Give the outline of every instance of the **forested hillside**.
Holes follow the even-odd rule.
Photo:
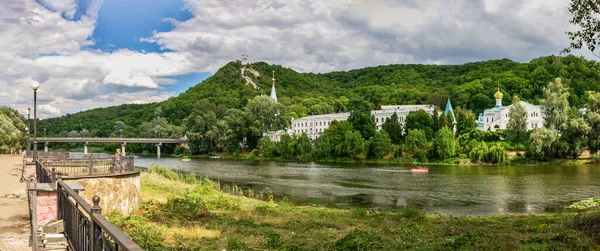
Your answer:
[[[156,118],[155,110],[159,109],[160,116],[166,118],[164,122],[179,127],[194,110],[212,110],[218,120],[227,115],[230,108],[243,109],[247,104],[248,100],[262,93],[269,95],[271,72],[275,70],[276,84],[279,100],[286,107],[290,117],[299,117],[308,115],[348,111],[352,100],[364,100],[374,107],[389,104],[418,104],[429,103],[442,106],[447,98],[451,99],[454,105],[471,110],[476,114],[493,105],[493,94],[499,86],[504,93],[504,103],[509,104],[514,94],[526,101],[537,103],[544,87],[556,77],[562,77],[570,91],[569,101],[572,107],[582,107],[586,102],[585,90],[600,90],[600,67],[597,62],[573,56],[562,57],[550,56],[535,59],[527,63],[520,63],[505,59],[471,63],[460,65],[426,65],[412,64],[377,66],[343,72],[335,72],[318,74],[310,73],[299,73],[289,68],[260,62],[251,64],[254,69],[261,73],[261,77],[251,76],[259,86],[258,90],[245,85],[240,75],[241,62],[229,62],[209,78],[176,97],[157,103],[138,105],[131,104],[90,110],[55,118],[43,120],[39,123],[38,128],[47,128],[47,136],[58,135],[66,136],[70,132],[72,137],[85,129],[87,135],[103,137],[122,131],[124,137],[137,137],[141,134],[151,134],[142,130],[155,130],[157,126],[141,125]]]

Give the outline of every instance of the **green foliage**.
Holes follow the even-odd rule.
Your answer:
[[[268,157],[274,157],[278,155],[278,150],[273,142],[270,137],[264,137],[260,139],[258,143],[258,148],[263,152],[263,156]]]
[[[11,150],[18,151],[18,149],[23,149],[26,143],[26,134],[25,130],[26,126],[24,122],[24,117],[18,113],[18,111],[6,106],[2,106],[0,109],[0,151],[6,152],[10,152]]]
[[[227,245],[228,250],[237,251],[249,251],[253,250],[253,249],[249,247],[248,243],[245,242],[238,239],[234,237],[233,237],[229,239]]]
[[[192,194],[186,194],[183,198],[175,197],[169,198],[167,202],[161,206],[165,216],[171,219],[176,219],[185,221],[188,220],[197,220],[201,218],[205,218],[210,216],[210,212],[205,205],[200,195]]]
[[[591,129],[591,127],[587,125],[586,121],[583,118],[579,117],[577,118],[570,119],[567,123],[565,130],[561,136],[561,140],[565,145],[566,147],[563,153],[565,156],[569,156],[573,158],[577,158],[585,150],[587,141],[587,136]]]
[[[327,158],[331,155],[330,154],[334,149],[332,144],[331,143],[330,138],[327,132],[323,133],[321,136],[316,139],[315,144],[315,157],[320,158]]]
[[[352,131],[354,132],[347,131],[344,136],[344,141],[337,146],[336,145],[336,150],[339,155],[344,156],[353,157],[364,152],[364,141],[359,131]]]
[[[517,153],[519,144],[525,142],[527,139],[527,112],[524,108],[520,103],[520,99],[514,95],[512,105],[509,112],[510,116],[506,131],[507,139],[517,145]]]
[[[409,130],[405,138],[405,142],[403,150],[410,153],[414,153],[416,157],[421,159],[426,157],[429,150],[429,145],[426,137],[424,131],[417,129],[409,129]]]
[[[418,110],[416,111],[410,111],[406,117],[405,122],[405,129],[407,133],[411,130],[416,129],[422,130],[428,140],[432,139],[433,135],[433,120],[431,116],[427,112],[423,110]]]
[[[178,174],[168,167],[156,164],[152,164],[148,169],[147,172],[151,173],[155,173],[170,180],[180,180],[180,178]]]
[[[561,52],[568,53],[573,49],[577,50],[586,48],[591,51],[595,56],[600,43],[599,34],[600,19],[598,17],[599,10],[597,1],[571,0],[568,9],[572,16],[569,23],[578,28],[574,31],[566,31],[570,41],[570,45]]]
[[[600,205],[600,199],[598,198],[590,198],[583,200],[573,203],[569,206],[566,208],[581,209],[586,209],[594,207],[599,207]]]
[[[402,142],[403,138],[403,133],[401,124],[399,123],[397,115],[395,111],[390,118],[386,118],[385,122],[382,125],[382,130],[383,130],[388,134],[390,139],[393,144],[399,144]]]
[[[355,250],[379,250],[383,248],[380,237],[376,234],[372,232],[361,230],[352,230],[352,231],[340,239],[334,242],[331,248],[333,250],[348,250],[346,251]]]
[[[526,153],[530,156],[539,160],[550,160],[554,156],[553,145],[558,139],[558,133],[555,129],[541,128],[536,128],[538,129],[533,129],[530,135],[531,145],[530,150]]]
[[[303,133],[296,139],[296,149],[295,151],[296,157],[300,157],[304,158],[311,152],[312,148],[312,144],[310,139],[307,135]]]
[[[464,109],[460,107],[458,107],[454,110],[456,117],[457,123],[456,128],[457,132],[456,130],[457,135],[462,135],[462,134],[470,132],[476,129],[476,118],[472,111],[467,109]]]
[[[437,156],[442,159],[446,159],[455,156],[455,145],[456,145],[453,132],[447,126],[443,126],[436,132],[435,137],[433,143],[434,151]]]
[[[371,115],[370,110],[366,111],[360,110],[355,110],[351,112],[351,113],[348,119],[353,128],[362,134],[362,138],[366,140],[374,136],[376,131],[374,118]]]
[[[110,221],[117,227],[119,228],[129,235],[135,243],[145,250],[165,250],[164,240],[163,242],[164,231],[153,224],[149,224],[148,219],[143,216],[139,215],[129,216],[124,217],[116,214],[113,214],[109,216]]]
[[[373,136],[367,143],[367,157],[372,158],[376,158],[380,159],[391,152],[391,142],[386,130],[376,131],[374,138]]]
[[[483,163],[502,164],[507,163],[508,159],[505,149],[501,146],[497,145],[488,146],[485,142],[479,142],[474,145],[469,153],[469,157],[473,163]]]

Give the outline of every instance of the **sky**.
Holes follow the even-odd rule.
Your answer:
[[[207,78],[227,62],[241,59],[242,53],[247,52],[250,62],[263,61],[292,68],[301,72],[326,72],[389,64],[413,63],[436,64],[455,64],[504,58],[525,62],[537,57],[557,54],[570,43],[563,32],[574,28],[569,25],[568,0],[266,0],[2,0],[3,6],[0,11],[0,105],[8,105],[24,113],[33,103],[32,81],[38,81],[38,116],[42,118],[54,117],[89,109],[131,103],[145,103],[161,101],[177,95]],[[595,60],[588,51],[579,51],[574,53]]]

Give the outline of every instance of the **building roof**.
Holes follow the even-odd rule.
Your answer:
[[[498,91],[494,94],[494,98],[497,99],[501,99],[503,98],[503,94],[498,88]]]

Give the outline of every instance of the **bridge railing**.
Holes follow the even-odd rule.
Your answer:
[[[53,183],[55,180],[55,171],[54,169],[50,170],[45,169],[40,162],[35,162],[36,166],[36,172],[37,182],[40,183]]]
[[[125,172],[134,171],[134,156],[123,156],[118,158],[89,155],[76,155],[65,158],[63,157],[43,157],[38,160],[46,169],[55,169],[58,174],[70,176],[77,176],[99,174],[121,173]]]
[[[58,219],[63,219],[65,226],[64,230],[70,247],[74,250],[82,251],[105,250],[142,250],[139,246],[111,223],[105,217],[101,215],[101,209],[99,205],[100,198],[97,195],[92,198],[94,206],[90,206],[78,193],[73,190],[62,180],[57,180],[58,200]]]

